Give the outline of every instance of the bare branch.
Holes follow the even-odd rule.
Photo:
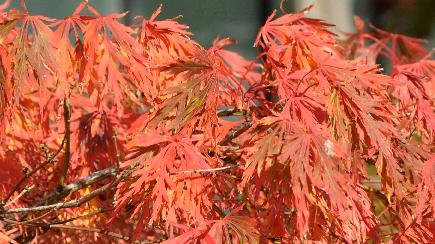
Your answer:
[[[53,209],[57,210],[58,209],[69,208],[78,207],[85,203],[89,201],[98,195],[109,189],[114,184],[107,184],[88,194],[76,200],[74,200],[66,202],[61,202],[53,204],[39,206],[26,208],[18,208],[7,210],[7,211],[0,214],[4,214],[19,213],[28,212],[33,212],[49,210]]]
[[[102,193],[109,189],[116,184],[130,175],[139,164],[140,163],[135,163],[125,170],[114,180],[108,184],[105,185],[76,200],[73,200],[65,202],[56,202],[68,196],[71,193],[90,185],[99,182],[104,179],[110,176],[116,175],[118,171],[117,169],[113,167],[102,170],[97,172],[74,183],[68,185],[61,189],[60,192],[57,191],[50,194],[33,207],[23,208],[18,208],[6,210],[4,208],[0,215],[15,213],[22,213],[43,211],[47,210],[56,209],[71,208],[80,206],[85,203]]]
[[[37,206],[55,203],[64,198],[70,194],[88,186],[96,183],[101,181],[106,178],[111,176],[115,176],[118,170],[114,167],[110,167],[112,168],[107,168],[96,172],[78,181],[65,186],[52,192],[45,197],[36,204]]]

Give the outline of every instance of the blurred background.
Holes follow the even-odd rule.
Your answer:
[[[274,9],[279,9],[281,0],[171,0],[89,0],[90,4],[103,14],[130,11],[124,21],[128,24],[133,23],[135,16],[142,15],[148,18],[159,5],[163,3],[163,11],[160,18],[171,18],[183,14],[183,18],[179,21],[190,26],[190,30],[194,35],[194,39],[208,47],[216,37],[232,37],[239,42],[233,49],[250,58],[254,57],[256,51],[252,46],[256,35],[259,28]],[[328,22],[336,25],[336,32],[350,32],[354,31],[353,16],[357,15],[376,26],[391,32],[401,33],[420,38],[428,39],[428,48],[433,48],[435,41],[435,0],[287,0],[284,4],[284,8],[288,11],[298,11],[311,4],[316,5],[309,15],[311,17],[324,19]],[[40,14],[55,18],[61,18],[70,14],[82,0],[26,0],[29,10],[32,14]],[[19,1],[15,1],[13,6],[17,7]]]

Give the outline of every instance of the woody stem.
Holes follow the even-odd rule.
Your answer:
[[[70,131],[70,126],[71,108],[70,106],[69,99],[65,97],[63,105],[64,113],[65,133],[65,150],[64,165],[62,174],[60,177],[60,183],[59,181],[60,186],[64,186],[66,179],[69,166],[71,158]]]

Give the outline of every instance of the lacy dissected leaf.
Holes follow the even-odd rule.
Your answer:
[[[431,212],[433,217],[435,216],[435,178],[434,180],[435,174],[435,157],[433,154],[432,157],[426,161],[423,167],[422,172],[422,180],[419,186],[418,195],[418,201],[416,207],[416,214],[420,220],[423,218],[423,215],[428,207],[432,206]],[[430,202],[429,206],[425,203]]]
[[[197,48],[196,50],[192,50],[192,55],[183,58],[179,58],[172,60],[168,60],[163,64],[155,69],[162,75],[164,75],[164,77],[169,86],[169,87],[175,85],[184,83],[187,80],[193,80],[193,79],[206,81],[207,80],[212,79],[216,72],[214,69],[214,64],[213,59],[209,58],[209,53],[205,50],[201,48]]]
[[[157,16],[161,13],[161,5],[152,15],[149,20],[144,18],[139,21],[137,32],[138,32],[137,41],[142,45],[144,50],[143,54],[150,64],[154,71],[162,67],[165,67],[171,64],[175,64],[179,59],[188,63],[191,61],[198,62],[193,60],[189,60],[198,50],[203,49],[200,45],[187,36],[192,35],[187,31],[188,27],[175,21],[175,19],[163,20],[156,20]],[[155,72],[157,73],[153,73],[155,81],[153,81],[154,88],[158,92],[163,91],[168,85],[172,85],[173,83],[172,79],[168,79],[165,73]]]
[[[156,125],[160,123],[164,124],[170,122],[169,127],[178,130],[181,128],[191,119],[195,117],[199,112],[204,110],[209,99],[208,95],[211,90],[213,85],[211,81],[204,85],[200,80],[193,80],[174,87],[171,89],[167,89],[167,93],[175,95],[165,101],[150,122],[150,126]],[[211,109],[216,109],[212,107]]]
[[[429,51],[424,48],[425,40],[421,39],[413,38],[408,36],[395,33],[390,33],[374,27],[372,27],[375,31],[375,32],[379,37],[379,39],[387,40],[391,42],[390,56],[391,60],[394,64],[412,63],[423,58],[429,54]]]
[[[421,136],[429,141],[433,141],[435,130],[435,113],[433,107],[434,96],[433,95],[434,68],[435,68],[433,60],[423,60],[416,63],[403,65],[396,65],[395,70],[392,75],[395,82],[391,87],[391,95],[398,100],[396,103],[396,108],[401,115],[408,119],[407,123],[412,121]],[[413,134],[412,130],[405,133]]]
[[[136,104],[141,104],[140,97],[135,91],[140,90],[148,101],[152,101],[155,95],[155,89],[152,85],[152,77],[149,72],[149,64],[143,56],[143,46],[133,39],[134,30],[118,22],[125,14],[113,14],[106,16],[102,16],[91,7],[87,7],[97,16],[87,20],[87,25],[82,29],[83,33],[83,54],[86,58],[81,65],[80,78],[87,83],[87,92],[90,96],[95,104],[100,104],[106,95],[110,95],[114,97],[114,101],[118,108],[122,108],[122,103],[127,99]]]
[[[259,243],[259,234],[256,228],[256,221],[252,218],[245,216],[239,216],[230,214],[219,220],[213,220],[205,222],[199,227],[187,231],[177,237],[164,242],[165,243],[190,243],[194,242],[203,243],[253,243],[251,244]]]
[[[69,70],[64,78],[67,80],[58,83],[56,87],[60,88],[57,91],[61,97],[65,94],[62,93],[67,93],[71,86],[74,86],[79,74],[79,70],[82,59],[82,42],[80,38],[81,32],[79,31],[85,27],[85,21],[78,15],[87,3],[82,2],[71,15],[55,22],[53,24],[56,28],[54,32],[54,35],[58,45],[59,65],[62,70]],[[74,39],[74,43],[70,42]]]
[[[137,162],[142,165],[142,169],[136,170],[134,174],[137,179],[121,187],[119,191],[120,196],[118,206],[119,209],[130,201],[137,205],[133,214],[139,216],[140,222],[157,223],[167,221],[171,221],[176,223],[184,219],[195,222],[204,220],[211,208],[211,203],[208,195],[210,182],[209,180],[196,172],[198,170],[210,169],[210,160],[202,155],[194,145],[192,139],[175,136],[171,136],[160,135],[153,133],[149,133],[137,136],[128,146],[132,158],[127,163]],[[180,216],[176,213],[183,210],[184,214]]]
[[[269,16],[264,25],[260,30],[255,42],[255,46],[259,45],[266,47],[274,43],[278,40],[281,44],[286,44],[294,40],[299,41],[308,41],[314,44],[325,44],[321,38],[321,36],[325,34],[328,36],[334,34],[324,29],[326,27],[333,26],[317,19],[310,19],[303,16],[313,7],[311,6],[295,14],[286,14],[275,19],[276,11],[275,11]],[[319,36],[313,36],[314,32]]]
[[[356,58],[365,63],[375,63],[378,56],[385,56],[392,64],[393,68],[397,65],[412,64],[424,59],[431,55],[431,52],[425,48],[426,40],[415,38],[401,34],[393,33],[388,32],[375,27],[373,25],[369,25],[369,30],[364,30],[364,22],[357,15],[355,18],[355,22],[358,32],[354,34],[349,34],[347,39],[345,40],[346,46],[344,50],[345,56]]]
[[[104,111],[94,111],[75,119],[75,117],[71,128],[75,133],[72,134],[72,144],[76,152],[71,160],[78,163],[72,166],[73,170],[76,167],[83,167],[81,170],[82,174],[86,175],[93,171],[103,169],[115,165],[119,159],[115,157],[120,153],[115,151],[118,150],[122,151],[121,145],[115,146],[115,143],[120,143],[124,135],[116,132],[116,125],[123,123],[113,114],[109,114]]]
[[[196,61],[190,60],[177,60],[176,62],[168,64],[167,66],[159,70],[163,71],[169,71],[169,73],[174,75],[175,76],[176,76],[181,73],[185,72],[187,77],[190,77],[201,72],[206,69],[211,69],[211,67],[210,66],[195,62]]]
[[[276,14],[276,11],[268,18],[264,26],[261,28],[254,45],[263,47],[266,51],[267,58],[266,61],[271,67],[280,67],[272,72],[278,72],[277,76],[283,76],[283,73],[279,74],[281,68],[293,69],[301,69],[299,70],[309,69],[314,66],[311,56],[321,54],[326,55],[333,54],[338,54],[335,47],[336,40],[334,34],[326,29],[332,25],[327,24],[320,20],[303,17],[308,12],[312,6],[294,14],[286,14],[273,20]],[[286,70],[287,73],[292,70]]]
[[[258,71],[259,65],[254,61],[248,60],[243,57],[239,54],[235,52],[224,49],[225,46],[231,45],[235,43],[235,41],[229,38],[223,39],[216,39],[213,43],[212,49],[216,50],[215,52],[222,60],[226,66],[222,65],[221,67],[226,69],[226,72],[238,79],[238,83],[243,84],[242,82],[245,81],[250,85],[260,80],[261,75]]]
[[[39,88],[39,93],[44,94],[47,89],[56,89],[57,79],[64,80],[65,75],[65,71],[60,68],[58,55],[56,51],[57,47],[57,41],[53,32],[46,23],[54,20],[43,16],[34,16],[23,13],[20,19],[21,27],[15,39],[10,48],[13,55],[13,68],[14,76],[18,83],[14,85],[17,97],[24,92],[32,92]],[[44,100],[42,96],[41,105]]]
[[[12,19],[10,20],[6,20],[0,24],[0,44],[4,44],[9,42],[12,40],[7,40],[11,38],[11,34],[16,34],[11,31],[16,28],[16,25],[18,21],[16,19]]]
[[[163,95],[166,99],[163,103],[158,105],[158,109],[150,122],[150,126],[155,126],[159,124],[163,126],[168,126],[177,131],[186,127],[186,131],[201,130],[215,139],[216,129],[211,124],[218,124],[217,111],[218,107],[236,103],[241,107],[243,106],[240,98],[243,94],[244,89],[241,85],[242,81],[240,75],[223,61],[221,54],[222,49],[218,46],[214,46],[208,50],[199,49],[186,59],[180,59],[173,61],[157,69],[164,74],[166,74],[166,79],[173,83],[174,85],[166,89]]]
[[[253,141],[257,141],[256,150],[247,152],[248,157],[242,184],[246,185],[248,181],[252,180],[256,183],[257,192],[262,188],[266,187],[271,195],[283,190],[286,194],[281,196],[282,206],[277,212],[287,209],[294,209],[296,216],[294,232],[302,238],[314,238],[313,219],[318,219],[319,223],[325,221],[331,225],[336,221],[340,222],[339,227],[335,230],[344,240],[355,241],[353,233],[360,233],[361,240],[365,240],[369,232],[375,225],[375,218],[370,210],[368,197],[362,188],[356,188],[348,184],[351,180],[345,161],[340,164],[335,163],[342,160],[336,156],[339,152],[334,152],[333,142],[315,133],[307,133],[299,124],[284,121],[278,117],[272,118],[266,118],[250,133],[254,133]],[[268,129],[266,134],[256,134],[262,126]],[[269,178],[282,179],[271,182],[265,181]],[[314,214],[312,208],[319,208],[318,213]],[[273,214],[265,218],[276,218]],[[280,174],[284,169],[286,174]],[[327,236],[325,232],[323,238]]]
[[[180,54],[184,52],[188,53],[190,52],[189,47],[191,45],[196,46],[196,44],[185,37],[191,35],[191,33],[187,31],[188,26],[178,23],[175,19],[161,20],[160,21],[156,20],[162,9],[162,5],[160,5],[158,9],[154,12],[148,20],[144,18],[141,22],[140,32],[139,36],[139,40],[149,48],[155,48],[166,49],[170,52],[176,52],[172,54]]]

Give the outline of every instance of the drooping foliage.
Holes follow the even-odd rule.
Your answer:
[[[333,31],[333,25],[304,16],[312,7],[296,13],[273,13],[260,29],[254,45],[258,50],[258,57],[251,61],[225,48],[235,43],[231,38],[218,39],[206,49],[192,39],[187,26],[179,23],[177,18],[159,21],[160,7],[148,18],[137,18],[132,26],[122,24],[123,14],[102,15],[86,2],[81,3],[71,15],[59,20],[30,14],[21,0],[21,9],[8,9],[9,0],[0,7],[0,114],[1,118],[0,179],[0,242],[103,242],[164,241],[172,243],[346,242],[367,242],[428,243],[434,240],[435,194],[435,166],[434,145],[435,129],[434,96],[435,63],[432,52],[425,49],[423,40],[386,32],[355,18],[357,32],[340,38]],[[390,68],[386,71],[375,63],[380,59]],[[92,15],[84,15],[84,8]]]

